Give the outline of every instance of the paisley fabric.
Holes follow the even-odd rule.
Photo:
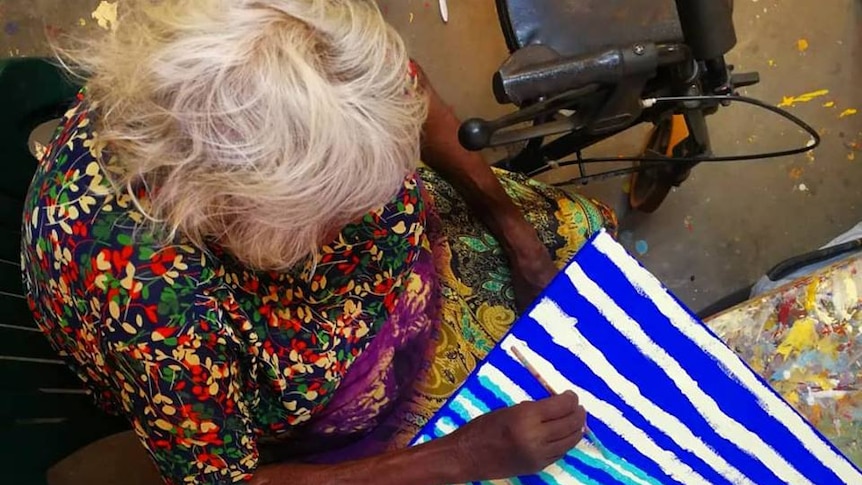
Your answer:
[[[41,329],[105,410],[126,415],[168,483],[229,483],[247,480],[261,463],[277,460],[336,461],[403,446],[446,399],[516,319],[507,263],[499,245],[448,184],[426,169],[406,179],[396,199],[346,227],[332,242],[321,247],[318,258],[285,273],[257,272],[242,267],[214,243],[200,249],[181,239],[168,242],[146,221],[146,192],[138,191],[139,205],[109,182],[109,173],[119,165],[98,143],[92,128],[91,110],[83,97],[65,118],[39,166],[27,198],[24,216],[22,266],[31,307]],[[600,205],[500,171],[505,188],[537,228],[555,258],[565,261],[593,231],[614,225],[613,216]]]

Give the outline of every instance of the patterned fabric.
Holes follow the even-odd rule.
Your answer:
[[[332,461],[404,445],[450,394],[514,321],[515,314],[506,261],[498,245],[450,187],[429,170],[407,179],[396,199],[345,228],[335,240],[321,248],[319,264],[306,263],[286,273],[255,272],[241,267],[214,244],[203,251],[181,240],[162,245],[129,195],[114,190],[104,174],[116,165],[94,140],[88,108],[84,101],[68,112],[33,181],[25,208],[22,264],[32,309],[40,327],[106,410],[126,415],[169,483],[230,483],[248,479],[260,463],[283,458]],[[614,220],[602,207],[503,172],[500,179],[559,260],[568,258],[590,233]],[[145,193],[137,194],[146,210]]]

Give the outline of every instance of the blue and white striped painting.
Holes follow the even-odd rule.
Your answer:
[[[549,394],[511,352],[514,345],[556,393],[573,389],[587,410],[591,434],[563,459],[537,475],[510,479],[511,484],[742,484],[746,485],[787,484],[801,485],[862,484],[862,473],[683,306],[609,236],[602,232],[587,244],[504,339],[414,440],[415,445],[447,434],[473,418],[498,408],[545,397]]]

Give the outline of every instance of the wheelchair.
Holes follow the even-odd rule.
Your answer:
[[[805,152],[819,145],[819,134],[804,122],[781,109],[738,94],[737,89],[759,83],[759,73],[735,73],[724,57],[737,43],[732,16],[734,0],[497,0],[497,8],[504,37],[511,53],[493,77],[493,93],[498,103],[515,105],[519,110],[495,120],[469,119],[459,128],[460,143],[470,151],[506,145],[519,146],[518,152],[494,165],[505,169],[533,176],[567,165],[578,165],[580,176],[559,185],[581,183],[614,176],[631,175],[629,202],[633,209],[649,213],[657,209],[673,187],[683,183],[697,163],[768,158]],[[734,102],[745,102],[776,113],[801,127],[813,138],[806,146],[777,152],[721,157],[713,156],[705,117]],[[641,123],[652,123],[653,129],[643,152],[637,157],[584,158],[581,151]],[[586,175],[586,163],[632,161],[630,167]]]

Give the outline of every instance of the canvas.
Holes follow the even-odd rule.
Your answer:
[[[588,413],[589,435],[563,459],[537,475],[514,478],[503,482],[530,484],[730,484],[759,485],[786,483],[803,485],[862,484],[862,473],[821,435],[622,248],[608,234],[600,233],[585,245],[538,300],[413,441],[415,445],[447,434],[474,418],[495,409],[548,396],[548,392],[519,360],[513,346],[555,392],[575,391]]]

